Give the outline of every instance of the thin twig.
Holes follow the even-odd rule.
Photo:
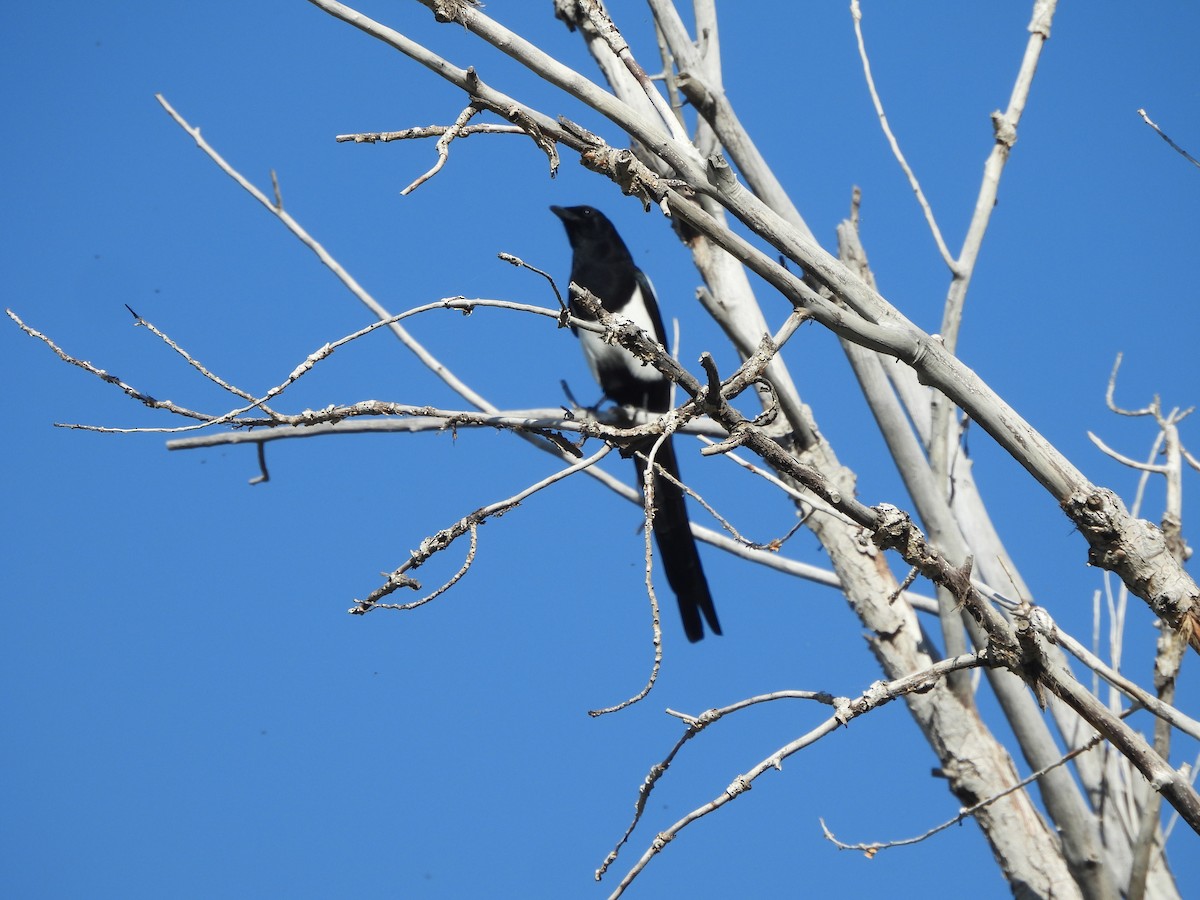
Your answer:
[[[853,719],[911,692],[928,690],[950,672],[992,663],[983,654],[970,654],[940,661],[917,673],[890,682],[874,684],[855,699],[835,698],[833,704],[837,710],[834,714],[804,735],[786,744],[741,775],[737,776],[723,792],[711,801],[693,810],[657,835],[642,856],[630,869],[608,899],[613,900],[622,894],[657,854],[687,826],[720,808],[750,789],[754,781],[769,770],[781,770],[784,760],[844,726]],[[717,718],[711,712],[702,718]]]
[[[391,314],[343,268],[326,249],[284,209],[278,207],[231,165],[201,136],[200,129],[189,124],[168,102],[162,94],[156,94],[156,99],[168,114],[195,142],[198,148],[208,156],[217,166],[272,214],[334,274],[350,292],[380,320],[389,319]],[[392,323],[388,328],[420,361],[453,390],[478,408],[489,411],[496,411],[494,407],[457,377],[397,323]]]
[[[685,744],[718,719],[754,705],[785,699],[811,700],[835,707],[849,703],[846,698],[837,698],[826,692],[802,691],[779,691],[748,698],[720,709],[710,709],[694,717],[667,708],[667,714],[682,720],[687,728],[663,759],[651,767],[638,792],[634,815],[626,830],[595,873],[596,881],[601,880],[643,817],[647,803],[656,784],[666,773],[673,761]]]
[[[28,325],[12,309],[6,309],[6,314],[28,335],[42,342],[64,362],[78,367],[107,383],[116,386],[128,396],[148,407],[155,409],[161,409],[188,418],[196,419],[206,423],[215,417],[179,406],[170,401],[161,401],[136,389],[117,376],[97,367],[86,361],[67,353],[46,335]],[[88,426],[59,423],[55,423],[56,427],[71,428],[86,430],[99,430]],[[135,429],[140,430],[163,430],[161,429]]]
[[[431,125],[389,132],[372,132],[341,134],[335,136],[336,142],[375,143],[385,143],[393,141],[439,137],[451,130],[454,126]],[[456,138],[463,139],[476,134],[502,134],[525,135],[525,130],[518,126],[493,123],[467,125],[456,131]]]
[[[880,850],[917,844],[965,820],[986,807],[1034,782],[1048,773],[1100,744],[1104,739],[1103,735],[1097,733],[1083,745],[1070,751],[1054,762],[1033,773],[1002,791],[959,811],[957,815],[917,836],[893,841],[850,844],[839,841],[827,827],[824,818],[819,819],[825,838],[835,845],[839,850],[860,850],[869,858],[873,858]],[[1134,710],[1130,709],[1123,712],[1122,717],[1129,716]]]
[[[751,549],[777,551],[798,529],[804,523],[804,516],[781,537],[765,542],[756,542],[747,538],[724,516],[719,512],[695,490],[655,463],[656,475],[678,487],[698,503],[739,543]],[[714,446],[710,439],[700,436],[707,446]]]
[[[1176,143],[1155,123],[1150,119],[1144,108],[1139,108],[1137,112],[1144,122],[1152,128],[1174,149],[1186,159],[1195,166],[1200,167],[1200,160],[1198,160]]]
[[[952,269],[953,274],[944,306],[939,338],[949,354],[955,354],[965,306],[965,300],[988,226],[996,204],[1001,176],[1017,139],[1018,126],[1027,102],[1042,49],[1049,36],[1057,0],[1034,0],[1026,48],[1005,112],[997,110],[992,113],[994,141],[985,166],[973,214],[961,249]],[[958,446],[952,443],[953,404],[944,393],[935,390],[932,395],[932,422],[928,447],[934,476],[949,489],[950,483],[950,452]]]
[[[157,337],[205,378],[224,390],[250,402],[256,405],[261,405],[261,401],[257,401],[250,393],[228,383],[207,368],[184,349],[175,341],[151,322],[138,314],[126,304],[126,307],[135,318],[135,326],[144,327]],[[263,406],[264,412],[270,414],[270,410]]]
[[[457,572],[446,582],[434,591],[418,600],[403,604],[376,603],[373,609],[387,609],[401,611],[409,610],[425,604],[435,599],[456,584],[466,573],[474,562],[478,543],[478,522],[472,521],[469,525],[470,542],[468,551],[463,564]]]
[[[501,252],[497,254],[499,259],[519,268],[524,268],[546,279],[550,286],[559,304],[560,308],[564,314],[569,314],[568,304],[564,301],[555,279],[547,272],[528,263],[512,254]],[[559,319],[563,325],[569,325],[569,319]]]
[[[606,443],[596,454],[560,470],[507,498],[479,508],[447,528],[427,537],[402,565],[387,575],[386,582],[362,600],[357,600],[348,612],[355,615],[363,615],[377,608],[387,608],[379,601],[401,587],[419,589],[419,584],[406,574],[418,568],[435,555],[448,547],[464,534],[473,533],[477,525],[494,516],[500,516],[519,505],[530,496],[578,472],[593,466],[614,448]],[[394,609],[404,609],[419,605],[443,592],[439,590],[425,600],[412,604],[390,605]],[[451,583],[461,576],[461,572],[452,579]]]
[[[862,29],[862,14],[859,0],[851,0],[851,12],[860,56],[868,89],[882,128],[894,155],[904,172],[924,214],[940,254],[948,267],[953,273],[957,268],[957,264],[945,242],[931,206],[922,189],[915,173],[907,161],[894,134],[891,129],[873,78]]]
[[[655,442],[648,455],[650,462],[645,468],[642,481],[643,508],[644,524],[643,528],[644,550],[644,581],[651,612],[653,659],[651,671],[646,683],[638,693],[615,705],[599,709],[589,710],[588,716],[597,717],[619,711],[645,698],[656,683],[661,668],[663,656],[660,610],[657,594],[653,582],[653,524],[655,516],[655,457],[661,447],[671,436],[673,430],[665,430]]]
[[[1123,676],[1085,648],[1081,643],[1068,633],[1056,629],[1055,636],[1057,642],[1105,681],[1130,698],[1139,706],[1188,735],[1200,741],[1200,722],[1188,716],[1170,704],[1164,703],[1158,698]]]
[[[462,111],[453,125],[449,127],[436,143],[437,161],[429,170],[415,180],[400,192],[402,196],[406,196],[440,172],[448,160],[450,143],[461,134],[462,130],[474,116],[481,112],[482,108],[473,104],[468,104]]]

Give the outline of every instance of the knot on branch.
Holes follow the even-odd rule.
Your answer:
[[[706,163],[706,175],[710,184],[727,195],[731,194],[740,189],[740,185],[732,168],[723,154],[718,153],[709,157]]]
[[[1062,505],[1064,510],[1080,529],[1088,540],[1111,541],[1120,535],[1114,522],[1118,508],[1116,499],[1112,492],[1104,489],[1095,489],[1091,491],[1077,491],[1072,493]]]
[[[465,24],[466,10],[480,6],[478,0],[434,0],[432,7],[436,22],[443,23],[455,22]]]
[[[1038,34],[1045,40],[1049,40],[1051,33],[1051,24],[1054,12],[1054,4],[1045,0],[1037,0],[1028,29],[1030,33]]]
[[[918,536],[907,513],[892,504],[883,503],[873,507],[877,517],[872,537],[873,542],[883,550],[896,549],[904,559],[909,560],[911,556],[917,555],[916,543]]]
[[[1050,666],[1046,645],[1056,641],[1053,619],[1043,610],[1026,602],[1014,611],[1014,628],[1018,646],[1018,656],[1005,661],[1006,667],[1022,678],[1030,688],[1040,707],[1044,710],[1046,706],[1045,690],[1040,677]],[[998,651],[1003,648],[991,648]]]
[[[701,713],[689,722],[689,730],[698,731],[718,720],[722,714],[718,709],[711,708]]]
[[[996,110],[991,115],[994,132],[995,140],[1007,149],[1011,149],[1017,141],[1017,134],[1016,127],[1012,120],[1003,112]]]
[[[665,188],[657,175],[644,164],[629,149],[617,149],[603,143],[597,136],[587,133],[594,141],[591,147],[580,154],[580,161],[585,167],[608,177],[620,186],[624,194],[640,199],[645,210],[649,210],[650,206],[665,195]]]
[[[725,793],[732,799],[745,792],[749,791],[752,787],[751,781],[744,775],[740,775],[725,789]]]
[[[1146,600],[1155,613],[1177,630],[1189,634],[1193,633],[1200,597],[1188,595],[1194,588],[1179,581],[1179,569],[1164,565],[1171,555],[1166,538],[1161,530],[1151,522],[1131,517],[1116,496],[1110,490],[1094,488],[1088,491],[1074,491],[1062,504],[1063,509],[1080,530],[1089,543],[1088,563],[1112,571],[1138,596]],[[1196,645],[1196,638],[1188,637],[1189,641]]]
[[[1033,634],[1039,634],[1052,644],[1057,642],[1057,631],[1055,622],[1048,612],[1042,608],[1024,601],[1012,614],[1015,631],[1019,639],[1024,639]]]
[[[434,555],[448,547],[459,536],[467,531],[470,526],[468,520],[464,518],[449,528],[440,531],[424,539],[416,551],[410,551],[411,563],[411,568],[417,568]]]
[[[834,718],[843,726],[847,726],[849,721],[857,715],[852,702],[848,697],[840,696],[832,699],[832,704],[834,707]]]
[[[420,582],[410,577],[399,572],[395,572],[388,575],[387,582],[387,587],[393,589],[407,588],[413,590],[420,590]]]

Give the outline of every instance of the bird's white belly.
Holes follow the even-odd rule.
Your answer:
[[[601,383],[600,370],[621,367],[639,381],[656,382],[664,377],[655,368],[634,356],[617,343],[608,343],[601,334],[580,330],[578,334],[588,366],[597,383]],[[649,315],[639,286],[630,302],[619,312],[613,313],[614,318],[631,320],[652,339],[657,340],[654,322]]]

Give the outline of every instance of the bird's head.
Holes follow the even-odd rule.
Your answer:
[[[591,206],[582,205],[570,207],[550,206],[551,211],[563,222],[571,247],[575,251],[583,251],[592,259],[611,261],[632,260],[626,247],[615,227],[603,213]]]

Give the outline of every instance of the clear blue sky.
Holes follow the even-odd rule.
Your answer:
[[[270,448],[271,483],[255,487],[252,449],[167,453],[163,435],[107,436],[52,428],[54,421],[149,427],[176,424],[60,361],[8,323],[0,329],[4,486],[0,891],[9,897],[604,896],[654,834],[825,715],[802,704],[754,711],[689,744],[607,882],[590,876],[627,824],[641,780],[679,734],[665,707],[691,712],[786,687],[857,694],[880,675],[840,594],[703,551],[727,636],[688,647],[669,608],[664,675],[647,702],[597,722],[584,714],[638,690],[651,660],[635,508],[579,478],[484,527],[476,569],[446,597],[413,613],[345,614],[426,535],[552,471],[554,463],[506,434],[478,433],[290,441]],[[708,348],[729,363],[720,335],[694,315],[695,272],[664,223],[566,159],[556,181],[525,138],[476,138],[455,146],[448,169],[408,198],[397,192],[433,162],[433,144],[336,145],[334,134],[453,121],[464,100],[406,59],[302,2],[19,4],[6,16],[1,265],[4,303],[70,351],[157,396],[213,412],[230,405],[128,316],[127,303],[223,376],[255,392],[277,383],[314,349],[370,321],[366,313],[278,224],[208,162],[152,99],[157,90],[264,190],[276,170],[287,206],[392,311],[455,294],[552,303],[541,281],[494,260],[504,250],[566,278],[569,249],[548,204],[594,203],[610,213],[682,327],[685,362]],[[1195,259],[1200,223],[1200,175],[1139,121],[1138,106],[1200,154],[1200,6],[1106,2],[1064,5],[1056,19],[969,300],[961,355],[1095,480],[1130,496],[1136,480],[1092,449],[1087,428],[1135,457],[1149,450],[1149,427],[1105,413],[1103,391],[1116,352],[1127,354],[1118,398],[1137,407],[1159,391],[1168,406],[1199,403]],[[930,868],[956,860],[956,882],[933,891],[1009,896],[972,824],[869,861],[821,841],[818,816],[847,841],[912,836],[955,814],[958,804],[928,772],[937,762],[898,703],[805,751],[718,815],[688,830],[648,869],[633,896],[927,896]],[[874,119],[855,53],[848,4],[778,4],[768,23],[726,3],[722,35],[728,93],[826,247],[856,185],[864,189],[863,233],[883,291],[915,321],[936,331],[947,275]],[[991,136],[988,113],[1006,103],[1023,47],[1030,4],[865,3],[867,35],[890,118],[954,245],[960,243]],[[585,397],[589,376],[568,334],[502,313],[429,316],[412,331],[500,407],[556,406],[564,377]],[[1048,497],[978,431],[969,437],[979,482],[1037,600],[1083,635],[1100,574],[1082,567],[1086,548]],[[868,501],[905,503],[833,339],[807,328],[788,349],[798,385]],[[450,394],[382,332],[324,364],[278,404],[287,411],[367,399],[452,405]],[[615,141],[613,131],[414,3],[374,2],[367,10],[547,113],[571,115]],[[751,536],[764,541],[787,530],[789,507],[722,461],[702,461],[689,447],[683,471]],[[580,41],[548,17],[550,4],[495,4],[486,10],[582,65]],[[1170,847],[1183,894],[1200,892],[1195,836],[1178,829]],[[1132,612],[1129,673],[1146,679],[1149,614]],[[647,24],[644,4],[614,1],[613,13],[631,35]],[[1196,714],[1195,660],[1187,661],[1180,704]],[[801,533],[787,552],[822,564],[816,541]],[[419,573],[431,585],[457,566],[458,557]],[[763,294],[772,322],[786,314],[781,300]],[[1159,516],[1162,486],[1153,485],[1146,515]],[[1196,745],[1180,741],[1175,765],[1195,758]]]

